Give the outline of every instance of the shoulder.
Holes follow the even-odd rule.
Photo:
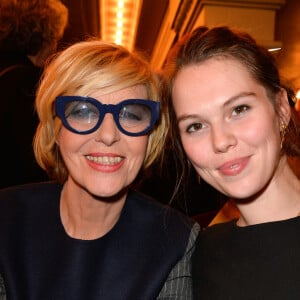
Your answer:
[[[59,204],[60,186],[54,183],[41,183],[37,184],[31,184],[16,186],[0,190],[0,239],[7,237],[12,233],[16,234],[24,229],[32,227],[40,226],[46,221],[45,214],[50,215],[58,210]]]
[[[26,56],[16,53],[11,53],[3,52],[0,48],[0,53],[2,57],[0,59],[0,75],[2,74],[11,75],[9,74],[18,75],[24,73],[34,74],[42,72],[42,68],[35,66]]]
[[[0,190],[0,208],[6,206],[11,206],[18,205],[24,203],[30,202],[34,202],[35,200],[44,201],[47,199],[54,197],[60,193],[61,187],[59,184],[52,182],[45,182],[41,183],[37,183],[20,185],[6,188]]]
[[[127,199],[126,207],[124,212],[127,220],[133,220],[131,226],[135,227],[137,231],[144,235],[146,230],[156,240],[160,239],[172,245],[177,246],[181,244],[185,248],[193,231],[194,226],[196,222],[187,216],[178,211],[151,198],[139,192],[130,192]],[[155,235],[151,234],[155,231]]]
[[[202,233],[203,235],[210,234],[216,234],[229,231],[233,228],[234,228],[236,220],[231,220],[226,222],[218,223],[214,224],[205,228],[203,228]]]
[[[181,224],[183,227],[187,227],[189,231],[196,222],[190,218],[179,211],[167,205],[161,203],[149,196],[142,193],[135,191],[131,191],[128,196],[128,206],[132,207],[135,211],[139,210],[143,216],[143,219],[148,218],[153,220],[153,218],[159,219],[164,222],[165,225],[169,225],[173,223]]]
[[[232,221],[221,223],[216,224],[206,228],[202,229],[198,237],[197,242],[198,246],[199,244],[203,245],[204,244],[208,247],[210,246],[214,248],[215,248],[217,243],[221,245],[224,241],[229,241],[234,233],[235,224],[235,220],[232,220]]]
[[[233,236],[234,236],[235,229],[234,221],[228,221],[230,222],[220,223],[216,224],[201,230],[197,238],[195,245],[195,250],[192,256],[193,265],[194,270],[199,270],[199,265],[205,264],[209,259],[209,257],[214,257],[216,253],[222,253],[226,250],[234,248],[231,243],[236,240]]]
[[[15,86],[23,86],[30,87],[36,85],[42,73],[42,69],[33,65],[29,60],[23,59],[24,60],[19,59],[3,65],[0,61],[0,84],[5,87],[6,84],[13,82]]]

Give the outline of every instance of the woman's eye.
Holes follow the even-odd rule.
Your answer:
[[[132,110],[122,109],[119,114],[119,119],[130,121],[141,121],[142,117],[142,116],[141,112]]]
[[[67,106],[66,109],[65,114],[68,119],[85,120],[87,120],[98,119],[99,115],[97,108],[93,105],[89,103],[84,103],[78,102],[80,103],[72,103],[72,105]]]
[[[186,132],[190,133],[198,131],[202,129],[204,128],[202,127],[204,127],[202,123],[194,123],[190,125],[186,128]]]
[[[233,115],[239,115],[247,111],[247,109],[248,111],[250,107],[247,105],[242,105],[235,107],[232,112]]]

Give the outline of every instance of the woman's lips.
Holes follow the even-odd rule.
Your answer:
[[[242,157],[244,158],[235,159],[227,162],[218,167],[219,172],[223,175],[228,176],[235,176],[241,173],[249,163],[250,157]]]
[[[92,154],[86,156],[87,161],[90,166],[94,169],[101,172],[114,172],[121,168],[124,162],[124,157],[119,156],[110,154],[111,155],[92,155]]]

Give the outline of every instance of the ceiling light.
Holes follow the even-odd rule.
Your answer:
[[[107,41],[116,43],[124,46],[130,50],[133,50],[135,42],[136,35],[139,17],[141,12],[142,0],[100,0],[100,23],[101,39]]]
[[[276,47],[272,48],[269,48],[268,51],[270,52],[274,52],[282,50],[281,49],[281,47]]]

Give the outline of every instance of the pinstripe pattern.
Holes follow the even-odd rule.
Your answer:
[[[0,300],[6,300],[5,289],[3,279],[1,276],[1,273],[0,276]]]
[[[193,227],[190,235],[189,240],[185,254],[183,257],[175,266],[171,271],[157,299],[158,300],[193,300],[192,293],[192,288],[191,265],[191,257],[194,250],[195,245],[195,241],[200,229],[198,224],[196,223]]]

